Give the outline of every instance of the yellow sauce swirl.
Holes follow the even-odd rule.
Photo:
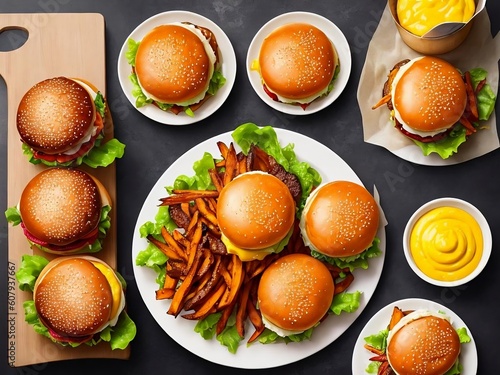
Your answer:
[[[468,22],[474,14],[475,10],[475,0],[397,0],[397,14],[400,25],[407,30],[418,36],[422,36],[434,27],[444,22]]]
[[[481,228],[473,216],[461,209],[453,207],[439,207],[428,212],[418,219],[412,230],[410,237],[410,252],[417,266],[424,274],[433,279],[441,281],[454,281],[462,279],[472,273],[479,263],[483,253],[483,238]]]

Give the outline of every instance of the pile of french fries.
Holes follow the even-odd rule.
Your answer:
[[[218,336],[224,330],[231,315],[235,312],[237,333],[243,338],[245,337],[245,324],[248,318],[255,330],[247,342],[254,342],[265,329],[260,312],[257,306],[257,290],[260,277],[267,267],[280,257],[292,253],[311,253],[302,240],[297,219],[289,243],[281,253],[269,255],[262,260],[242,262],[237,255],[218,250],[211,243],[220,239],[221,235],[217,220],[217,199],[222,188],[240,174],[254,170],[266,171],[266,163],[262,150],[254,148],[246,155],[241,152],[237,153],[232,143],[228,146],[222,142],[217,143],[222,158],[215,160],[215,169],[211,170],[210,175],[216,190],[174,190],[170,196],[161,199],[161,205],[178,205],[189,218],[189,225],[184,231],[174,230],[171,234],[163,227],[162,232],[163,242],[149,235],[147,239],[168,257],[164,286],[155,292],[157,300],[172,299],[167,313],[176,317],[183,311],[182,317],[191,320],[200,320],[215,312],[222,313],[215,330]],[[348,269],[343,269],[327,264],[336,283],[334,293],[340,293],[348,287],[354,278]]]

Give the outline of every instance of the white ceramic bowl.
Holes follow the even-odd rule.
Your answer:
[[[481,273],[488,261],[492,250],[492,237],[489,225],[482,213],[473,205],[465,201],[455,198],[445,197],[430,201],[419,208],[410,218],[405,228],[403,236],[403,242],[404,254],[411,269],[422,279],[434,285],[445,287],[451,287],[464,284],[472,280]],[[428,276],[418,268],[412,256],[410,249],[410,236],[413,228],[419,218],[429,211],[439,207],[453,207],[461,209],[472,215],[479,225],[481,229],[483,237],[483,251],[482,256],[478,265],[473,272],[461,279],[453,281],[444,281],[435,279]]]

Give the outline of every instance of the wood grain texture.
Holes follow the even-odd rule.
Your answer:
[[[7,208],[16,205],[24,188],[30,179],[46,167],[29,163],[27,157],[22,153],[21,144],[15,121],[18,104],[25,92],[35,84],[45,79],[60,76],[82,78],[93,83],[105,96],[106,92],[105,57],[105,23],[102,15],[94,13],[64,14],[39,13],[27,14],[0,14],[0,31],[13,28],[26,30],[29,36],[25,44],[14,51],[0,52],[0,74],[6,82],[8,102],[8,136],[7,187],[8,191]],[[109,358],[128,359],[131,349],[112,351],[107,343],[102,343],[96,347],[81,346],[77,348],[63,347],[34,332],[33,328],[24,321],[23,301],[33,298],[31,293],[21,292],[16,285],[15,291],[9,291],[9,295],[15,292],[15,304],[9,306],[9,319],[13,319],[15,329],[13,337],[9,338],[9,347],[14,349],[15,366],[20,366],[76,358]],[[116,228],[116,169],[114,163],[108,167],[95,169],[80,167],[98,178],[107,188],[114,203],[111,213],[112,226],[104,243],[104,249],[96,255],[116,269],[117,263]],[[9,252],[9,266],[18,269],[23,254],[33,254],[19,226],[9,226],[8,232]],[[106,121],[106,140],[113,137],[113,124],[109,109]],[[47,254],[40,254],[50,258],[54,257]]]

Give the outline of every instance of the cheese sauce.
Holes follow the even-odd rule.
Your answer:
[[[454,281],[462,279],[474,271],[478,265],[482,256],[483,248],[483,238],[481,228],[475,219],[468,213],[461,209],[453,207],[441,207],[432,210],[423,215],[415,224],[410,235],[410,250],[417,267],[430,278],[442,281]]]
[[[434,27],[444,22],[468,22],[474,14],[475,10],[475,0],[397,0],[397,14],[400,25],[407,30],[418,36],[422,36]]]

